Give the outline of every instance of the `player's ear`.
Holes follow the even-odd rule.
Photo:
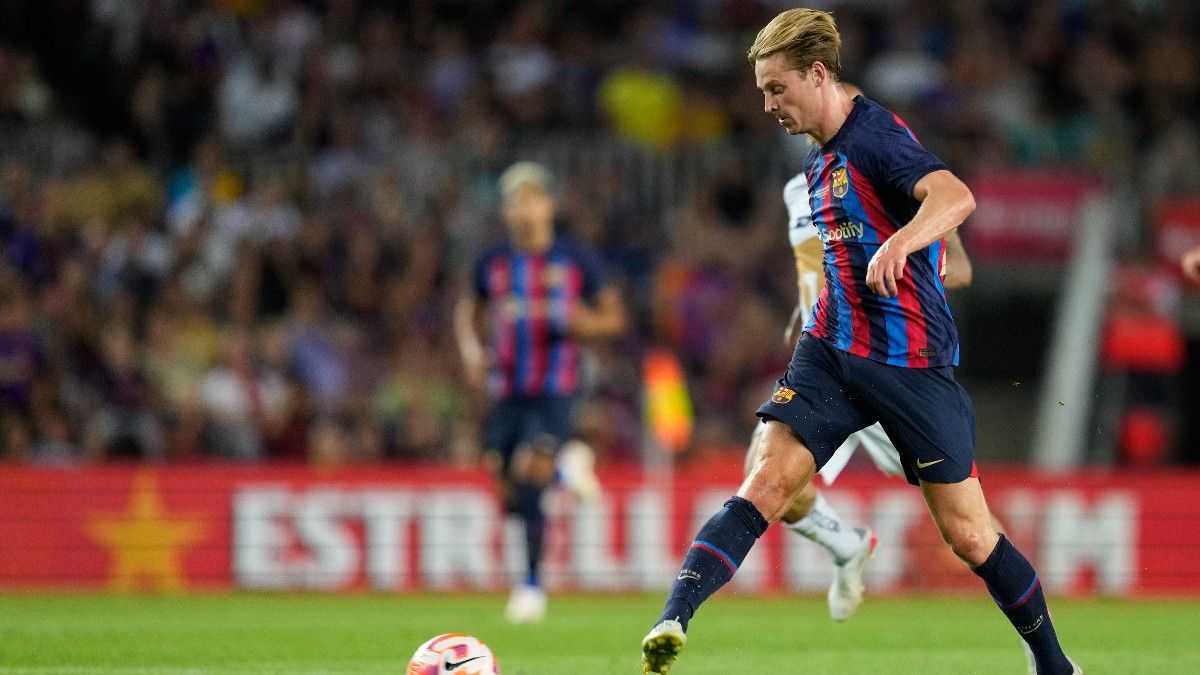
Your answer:
[[[813,78],[813,84],[818,87],[823,85],[828,79],[828,71],[824,63],[820,61],[814,61],[809,69]]]

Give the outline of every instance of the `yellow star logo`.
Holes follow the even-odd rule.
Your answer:
[[[144,580],[146,587],[159,590],[182,590],[186,585],[180,557],[183,549],[202,540],[206,533],[207,527],[200,518],[171,518],[166,511],[154,474],[145,471],[135,477],[128,506],[122,514],[92,516],[86,530],[92,538],[108,548],[111,556],[110,584],[116,590],[134,590],[139,579]]]

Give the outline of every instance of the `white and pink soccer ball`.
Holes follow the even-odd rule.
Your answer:
[[[409,663],[406,675],[499,675],[498,663],[491,649],[479,639],[463,633],[449,633],[435,636],[418,648]]]

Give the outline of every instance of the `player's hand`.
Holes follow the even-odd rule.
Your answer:
[[[898,281],[903,278],[905,266],[908,254],[903,245],[893,236],[883,243],[869,262],[867,269],[866,282],[869,288],[881,297],[889,298],[898,296]]]
[[[1200,284],[1200,245],[1191,249],[1185,253],[1181,260],[1182,269],[1185,275],[1194,282]]]
[[[594,334],[597,321],[596,313],[585,306],[577,305],[571,309],[566,326],[567,333],[573,337],[580,339],[585,339],[590,338]]]

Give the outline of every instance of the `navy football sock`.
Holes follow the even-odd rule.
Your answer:
[[[542,494],[545,486],[527,482],[517,482],[512,489],[512,509],[522,520],[524,525],[527,560],[527,569],[526,584],[532,586],[540,586],[540,563],[545,540],[546,519],[542,507]]]
[[[755,542],[767,529],[768,523],[754,505],[746,499],[735,496],[725,502],[724,507],[708,520],[698,533],[687,554],[681,569],[672,587],[659,621],[675,619],[679,621],[685,629],[701,603],[731,579]]]
[[[997,545],[984,563],[972,570],[984,580],[994,600],[1032,650],[1036,661],[1039,675],[1064,673],[1069,675],[1073,670],[1058,641],[1036,571],[1024,556],[1001,534]]]

